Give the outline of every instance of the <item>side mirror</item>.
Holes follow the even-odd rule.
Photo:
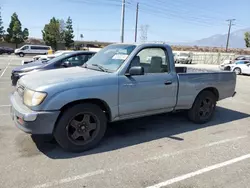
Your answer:
[[[70,67],[71,65],[72,64],[68,61],[64,62],[62,64],[63,67]]]
[[[125,75],[127,76],[140,75],[144,75],[144,67],[138,66],[133,66],[135,67],[131,67],[129,71],[130,72]]]

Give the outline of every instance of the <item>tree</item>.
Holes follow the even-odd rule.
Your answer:
[[[63,31],[61,29],[60,20],[59,20],[54,17],[50,20],[50,23],[45,25],[43,31],[42,29],[43,39],[45,41],[46,45],[48,45],[52,46],[53,49],[57,50],[58,44],[60,42],[62,42],[62,33]]]
[[[67,19],[65,28],[64,33],[64,37],[65,45],[68,49],[69,48],[74,44],[74,39],[73,41],[74,37],[74,33],[72,24],[72,20],[69,16],[68,19]]]
[[[9,28],[7,30],[7,34],[5,38],[6,41],[10,43],[15,43],[16,45],[17,48],[19,46],[17,45],[23,42],[28,39],[29,33],[28,29],[26,27],[23,31],[22,29],[22,25],[19,19],[17,14],[15,13],[13,13],[12,17],[11,15],[11,20],[9,26]]]
[[[250,46],[250,32],[247,32],[243,35],[245,35],[245,39],[244,37],[246,47],[249,48]]]
[[[5,32],[4,30],[2,18],[1,13],[0,11],[0,40],[3,40]],[[0,9],[1,11],[1,6]]]

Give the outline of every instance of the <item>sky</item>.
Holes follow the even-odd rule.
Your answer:
[[[228,24],[227,19],[236,19],[232,27],[232,31],[250,27],[250,0],[242,0],[238,1],[228,0],[211,0],[207,1],[203,0],[125,0],[125,33],[124,42],[134,42],[134,37],[136,4],[139,3],[138,36],[138,40],[140,40],[141,34],[145,32],[145,26],[142,30],[142,26],[148,25],[147,34],[147,41],[182,42],[189,42],[214,35],[227,33],[228,29]],[[15,11],[18,15],[23,27],[29,28],[30,37],[42,38],[41,31],[53,16],[57,18],[66,20],[69,16],[72,18],[75,38],[80,40],[80,34],[85,35],[83,40],[94,41],[99,41],[116,42],[120,41],[121,10],[122,0],[0,0],[1,12],[4,25],[6,30],[9,24],[11,16]]]

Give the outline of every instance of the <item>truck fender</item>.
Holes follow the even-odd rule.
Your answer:
[[[95,91],[98,89],[94,87],[88,87],[88,89],[84,88],[82,88],[72,89],[57,93],[52,96],[45,102],[43,107],[41,108],[44,110],[59,110],[61,111],[66,106],[70,104],[74,104],[85,101],[91,101],[96,103],[100,105],[101,104],[106,108],[110,115],[110,117],[115,116],[117,115],[118,111],[118,107],[116,98],[116,95],[112,95],[111,96],[109,92],[105,92]]]

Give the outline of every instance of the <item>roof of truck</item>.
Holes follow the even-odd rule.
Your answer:
[[[149,42],[147,43],[114,43],[113,45],[117,44],[124,45],[134,45],[138,46],[143,45],[158,45],[158,44],[170,46],[171,45],[169,45],[166,43],[161,42],[163,43],[154,43],[150,42],[152,43]]]

